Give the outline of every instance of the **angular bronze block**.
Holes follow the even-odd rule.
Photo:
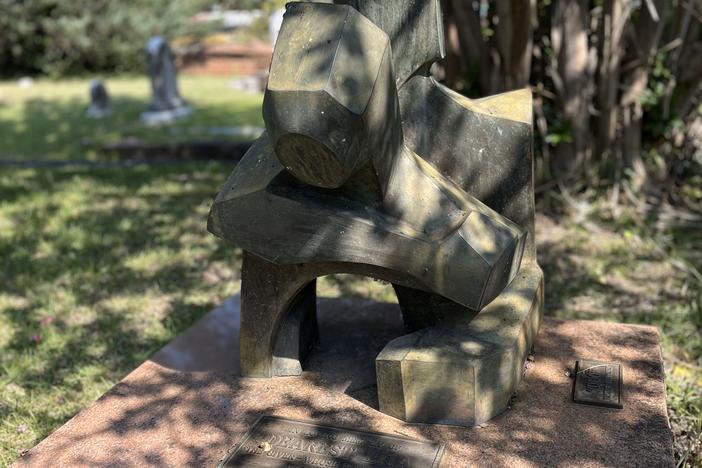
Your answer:
[[[376,362],[380,410],[410,421],[477,424],[503,410],[521,375],[520,370],[537,330],[542,310],[542,273],[536,264],[533,237],[534,212],[531,149],[531,96],[523,90],[472,102],[435,82],[427,73],[432,63],[444,54],[439,2],[352,0],[332,3],[289,3],[276,46],[263,106],[266,131],[242,159],[213,203],[208,225],[209,231],[244,248],[240,353],[243,376],[264,377],[300,374],[306,353],[316,340],[315,278],[332,273],[352,273],[386,280],[394,285],[409,335],[389,343]]]
[[[379,1],[375,0],[336,0],[336,4],[349,4],[387,33],[391,41],[393,54],[393,67],[398,90],[412,76],[418,73],[426,75],[431,65],[445,56],[445,43],[441,10],[440,0],[423,0],[419,3],[412,0]]]
[[[279,46],[275,48],[263,106],[264,120],[277,157],[283,166],[300,181],[320,188],[340,188],[376,154],[381,160],[401,150],[402,140],[397,93],[392,87],[391,54],[389,39],[383,31],[351,7],[320,4],[293,3],[288,7],[278,40]]]
[[[503,292],[474,318],[425,328],[391,341],[376,358],[380,411],[409,422],[437,423],[459,425],[479,425],[500,413],[508,404],[517,387],[524,370],[524,364],[540,324],[543,304],[543,276],[539,267],[533,263],[522,267],[519,274]]]

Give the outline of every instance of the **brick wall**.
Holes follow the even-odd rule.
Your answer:
[[[250,45],[230,44],[207,45],[198,52],[190,52],[177,54],[177,65],[180,71],[187,74],[232,75],[250,76],[268,71],[272,57],[273,47],[267,44],[259,43]]]

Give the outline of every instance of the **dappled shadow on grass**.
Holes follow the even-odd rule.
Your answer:
[[[42,438],[137,365],[203,314],[238,289],[240,250],[215,239],[206,230],[207,210],[231,164],[208,164],[92,170],[11,170],[0,175],[0,256],[3,266],[0,270],[0,418],[5,422],[0,433],[8,442],[1,461],[17,457],[20,448]],[[25,395],[16,401],[14,392]]]
[[[335,297],[371,299],[376,301],[393,303],[397,302],[397,298],[391,283],[365,276],[350,274],[332,274],[317,278],[317,293],[318,297]]]
[[[695,305],[695,287],[690,285],[694,280],[649,238],[638,236],[626,230],[622,233],[588,221],[578,225],[567,218],[559,221],[540,213],[537,221],[539,244],[539,261],[545,274],[546,288],[545,314],[562,318],[594,319],[655,325],[662,331],[666,352],[685,361],[700,361],[702,354],[702,339],[699,315]]]
[[[661,318],[661,311],[677,303],[684,303],[687,299],[680,289],[685,277],[645,240],[628,238],[608,230],[604,230],[591,223],[586,226],[575,225],[570,222],[559,222],[545,215],[539,215],[537,223],[539,246],[539,261],[546,277],[546,314],[566,318],[600,319],[633,323],[653,323]]]
[[[139,114],[148,103],[129,97],[116,97],[113,101],[113,107],[120,110],[103,119],[91,119],[85,116],[87,105],[86,99],[75,98],[68,100],[33,98],[16,105],[20,108],[0,121],[0,139],[4,142],[0,154],[1,159],[41,159],[52,158],[68,159],[83,158],[85,150],[84,145],[87,141],[98,141],[118,138],[121,133],[129,134],[131,128],[138,124]]]

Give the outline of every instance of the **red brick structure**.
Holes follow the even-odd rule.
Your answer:
[[[177,65],[181,72],[191,74],[216,75],[234,75],[249,76],[267,72],[270,65],[273,49],[271,45],[264,43],[253,43],[251,44],[226,44],[206,45],[197,52],[185,52],[177,54]]]

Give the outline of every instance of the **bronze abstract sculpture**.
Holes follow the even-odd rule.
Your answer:
[[[274,53],[263,108],[266,131],[241,160],[212,206],[208,228],[214,235],[236,243],[245,250],[242,271],[241,366],[243,376],[264,377],[300,374],[304,357],[317,337],[315,278],[332,273],[354,273],[390,281],[395,288],[408,334],[390,342],[376,359],[380,411],[408,421],[471,425],[483,422],[503,410],[518,383],[542,313],[542,274],[535,259],[531,137],[531,95],[525,90],[472,101],[438,84],[429,74],[429,67],[445,53],[439,0],[354,0],[331,3],[289,3]]]

